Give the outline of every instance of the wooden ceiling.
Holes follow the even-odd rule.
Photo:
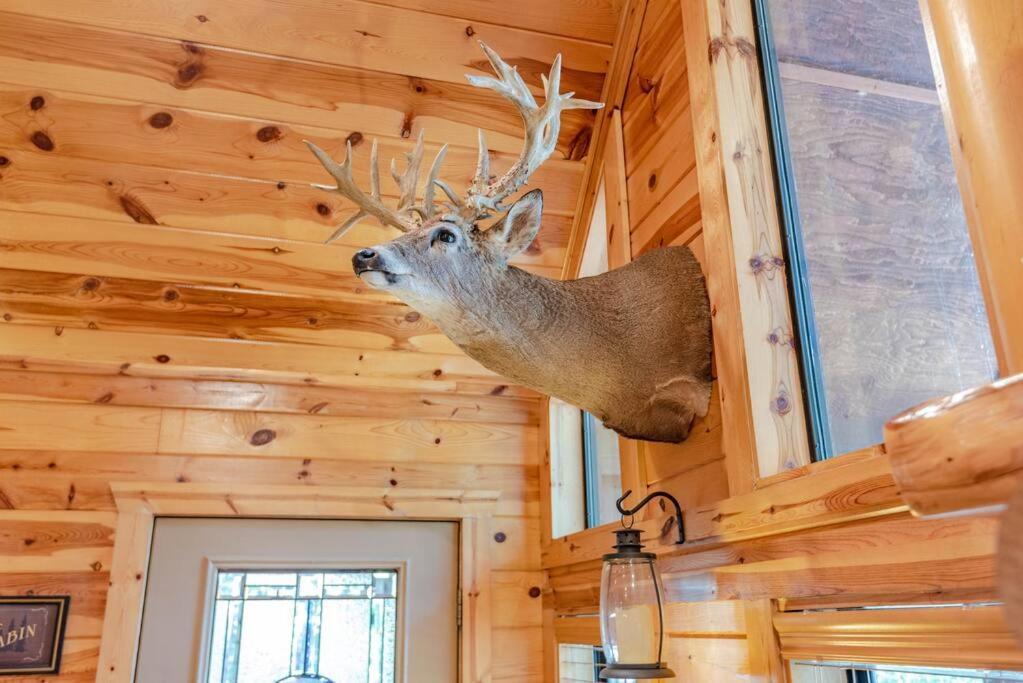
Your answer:
[[[463,354],[414,311],[361,285],[348,266],[353,249],[387,239],[391,231],[365,221],[329,247],[321,242],[354,210],[345,200],[307,187],[329,179],[301,141],[309,138],[341,159],[346,140],[356,147],[358,174],[366,182],[369,138],[380,138],[382,157],[398,156],[423,129],[430,155],[442,142],[451,143],[444,177],[456,187],[468,181],[475,163],[476,126],[485,128],[497,169],[513,162],[521,143],[519,117],[506,101],[465,83],[466,72],[488,73],[478,40],[489,43],[535,87],[558,51],[565,57],[564,89],[599,100],[621,0],[525,0],[512,10],[503,3],[468,0],[340,0],[111,0],[104,2],[0,0],[0,316],[0,361],[9,369],[216,380],[229,379],[411,392],[520,395]],[[520,262],[534,272],[558,277],[581,181],[593,113],[575,110],[565,119],[558,151],[534,179],[546,196],[544,231]]]

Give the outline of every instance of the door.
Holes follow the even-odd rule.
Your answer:
[[[321,683],[450,683],[457,680],[458,527],[456,523],[317,520],[158,518],[155,522],[135,680],[146,683],[264,683],[314,681]]]

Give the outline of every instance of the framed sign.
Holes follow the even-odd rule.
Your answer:
[[[0,596],[0,675],[11,674],[41,674],[58,673],[70,598],[66,596]]]

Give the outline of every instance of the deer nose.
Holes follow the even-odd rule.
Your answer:
[[[373,265],[378,258],[378,254],[375,250],[368,248],[364,248],[355,253],[352,258],[353,267],[357,274],[373,268]]]

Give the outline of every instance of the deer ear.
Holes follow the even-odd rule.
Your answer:
[[[500,250],[506,258],[512,258],[526,249],[534,240],[541,226],[543,197],[541,189],[534,189],[524,195],[513,204],[503,219],[487,230],[487,235],[493,245]]]

